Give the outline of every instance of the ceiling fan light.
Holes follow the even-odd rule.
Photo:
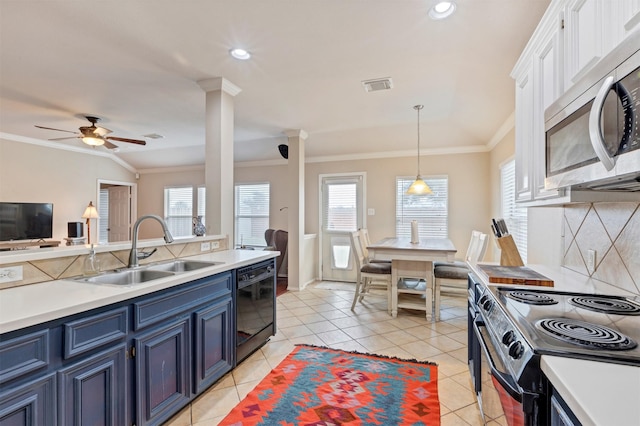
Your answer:
[[[92,146],[100,146],[104,144],[105,143],[104,139],[97,137],[88,137],[86,136],[82,138],[82,141],[86,144]]]
[[[408,195],[425,195],[433,193],[430,188],[422,178],[419,174],[415,180],[407,190],[406,193]]]

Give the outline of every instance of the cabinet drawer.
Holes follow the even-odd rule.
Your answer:
[[[169,292],[162,295],[139,302],[133,304],[134,310],[134,330],[138,330],[147,326],[158,323],[211,300],[231,293],[232,285],[231,273],[222,273],[217,275],[201,279],[185,285],[178,290]]]
[[[9,340],[0,342],[0,384],[31,372],[38,369],[46,367],[49,363],[49,330],[43,330]]]
[[[108,343],[120,340],[126,336],[128,328],[128,310],[126,306],[118,309],[113,310],[64,324],[64,358],[66,359],[99,347]]]

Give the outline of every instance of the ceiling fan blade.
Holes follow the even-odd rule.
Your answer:
[[[107,135],[108,134],[112,133],[112,130],[108,129],[103,127],[97,126],[93,132],[98,135],[102,136],[103,137]]]
[[[123,138],[119,137],[107,136],[105,139],[118,141],[123,142],[132,143],[140,145],[146,145],[146,141],[133,139]]]
[[[105,147],[109,149],[113,149],[118,148],[118,146],[106,140],[104,142],[104,147]]]
[[[43,129],[59,131],[64,132],[70,133],[77,134],[77,132],[70,131],[59,129],[47,127],[36,125],[35,126],[35,127]]]
[[[79,136],[74,136],[72,137],[67,137],[57,138],[47,139],[50,141],[55,141],[66,140],[79,138]]]

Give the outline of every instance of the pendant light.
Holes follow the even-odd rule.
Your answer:
[[[417,112],[418,119],[417,134],[418,138],[417,151],[417,162],[418,168],[416,180],[413,182],[406,192],[407,195],[427,195],[433,192],[422,178],[420,172],[420,110],[423,109],[423,105],[416,105],[413,107]]]

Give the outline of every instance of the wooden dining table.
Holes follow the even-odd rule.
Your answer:
[[[391,311],[393,317],[397,316],[398,308],[418,309],[426,311],[427,318],[431,318],[433,311],[433,284],[432,265],[434,261],[453,261],[457,251],[451,240],[444,238],[420,238],[418,243],[412,243],[409,238],[385,238],[368,246],[369,258],[379,260],[392,261]],[[407,301],[399,302],[399,293],[425,295],[426,301]],[[398,285],[399,278],[423,279],[424,283],[416,286]]]

